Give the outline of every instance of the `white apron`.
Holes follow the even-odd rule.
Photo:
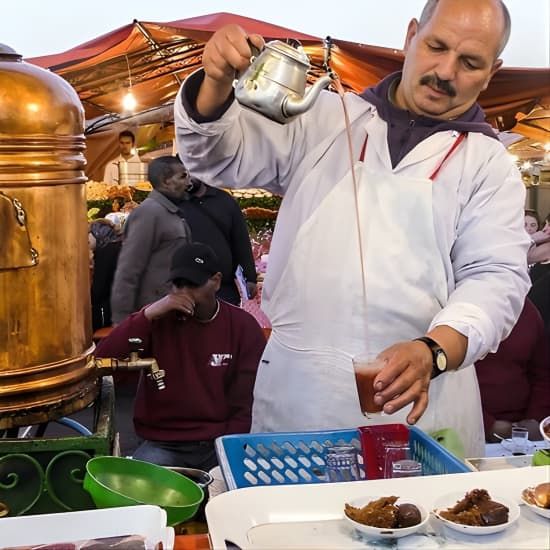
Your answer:
[[[356,167],[367,297],[365,309],[355,210],[354,188],[351,172],[332,189],[299,231],[284,271],[270,300],[268,314],[274,328],[261,360],[255,387],[252,418],[252,432],[303,431],[358,427],[370,423],[404,422],[411,406],[390,415],[379,415],[368,421],[360,411],[351,358],[356,354],[367,351],[375,354],[395,343],[424,335],[435,315],[445,306],[448,296],[446,275],[435,237],[432,210],[432,186],[441,167],[463,138],[463,134],[455,142],[430,178],[414,178],[388,173],[376,173],[369,169],[368,156],[376,152],[368,147],[367,162],[363,163],[366,141]],[[483,456],[484,440],[480,397],[474,366],[467,366],[434,379],[430,384],[428,408],[417,424],[425,431],[454,428],[463,440],[467,456]]]

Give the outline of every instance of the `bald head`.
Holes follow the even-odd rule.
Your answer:
[[[405,57],[401,81],[396,89],[395,100],[397,106],[419,114],[435,118],[454,119],[467,111],[476,102],[480,92],[486,89],[493,75],[503,62],[497,57],[507,38],[507,27],[502,2],[498,0],[430,0],[426,5],[419,22],[415,18],[409,23],[405,45]]]
[[[501,37],[495,58],[498,58],[506,46],[508,42],[511,32],[511,17],[508,9],[502,0],[473,0],[476,7],[480,10],[480,14],[485,9],[488,17],[495,16],[499,22],[501,33]],[[431,19],[439,4],[453,2],[464,5],[469,0],[428,0],[425,5],[421,14],[418,24],[420,29]]]

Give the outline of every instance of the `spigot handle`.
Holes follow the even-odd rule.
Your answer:
[[[134,337],[128,339],[129,349],[130,347],[130,352],[142,352],[143,350],[143,342],[141,338]]]
[[[163,390],[166,388],[164,380],[165,376],[165,371],[161,369],[158,370],[153,372],[150,372],[146,375],[154,381],[156,385],[158,390]]]

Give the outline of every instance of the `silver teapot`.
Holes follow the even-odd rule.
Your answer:
[[[264,48],[260,51],[249,42],[252,52],[251,64],[241,76],[233,83],[235,90],[235,97],[240,104],[261,113],[268,118],[280,123],[286,123],[306,111],[314,104],[322,89],[328,86],[334,78],[331,72],[320,78],[306,91],[307,73],[310,68],[309,58],[299,43],[297,48],[281,41],[275,40],[265,44]]]

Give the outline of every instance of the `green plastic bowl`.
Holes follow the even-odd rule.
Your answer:
[[[204,497],[203,490],[194,482],[180,474],[157,465],[142,461],[127,458],[106,456],[89,459],[86,466],[86,473],[83,484],[84,489],[89,492],[97,508],[104,508],[145,504],[158,505],[167,512],[167,525],[172,526],[188,520],[194,516]]]

